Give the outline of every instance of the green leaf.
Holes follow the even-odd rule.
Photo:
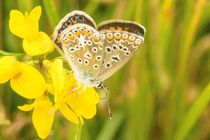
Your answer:
[[[99,135],[98,136],[97,140],[112,140],[115,135],[115,134],[122,123],[124,118],[124,116],[122,112],[116,112],[114,113],[113,114],[113,118],[111,120],[107,119]]]
[[[183,119],[180,124],[176,133],[175,134],[175,140],[182,140],[186,137],[188,133],[192,128],[195,124],[199,118],[201,114],[204,110],[205,108],[208,104],[210,100],[210,82],[208,85],[202,93],[197,99],[186,114],[183,118]]]

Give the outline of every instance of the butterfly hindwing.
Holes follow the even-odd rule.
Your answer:
[[[145,32],[145,29],[136,23],[129,22],[123,21],[115,21],[111,20],[113,21],[108,21],[103,23],[98,27],[99,31],[103,38],[104,52],[103,64],[99,75],[96,80],[102,81],[108,78],[125,64],[137,50],[142,43],[143,43],[144,39],[143,37]]]

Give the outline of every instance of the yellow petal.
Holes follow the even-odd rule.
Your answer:
[[[96,114],[96,105],[89,104],[87,103],[83,103],[82,105],[82,102],[80,102],[81,104],[79,108],[79,111],[81,114],[85,119],[89,119],[93,118]]]
[[[70,107],[76,112],[79,114],[81,114],[84,118],[89,119],[90,119],[95,116],[96,112],[96,100],[93,100],[93,98],[97,97],[94,95],[89,95],[87,94],[91,92],[75,93],[75,92],[71,94],[70,94],[67,99],[67,102]],[[93,96],[95,97],[90,97]],[[94,102],[91,102],[92,101]]]
[[[66,74],[63,68],[63,65],[62,60],[58,59],[56,59],[52,64],[51,62],[49,69],[49,73],[51,77],[52,80],[53,92],[55,96],[55,102],[57,102],[58,98],[62,98],[65,93],[63,91],[65,84],[65,80],[67,75]]]
[[[90,87],[86,89],[83,96],[84,99],[86,101],[91,104],[97,104],[99,101],[99,96],[95,90],[94,88],[90,88]]]
[[[52,104],[48,97],[46,96],[42,96],[41,98],[37,98],[35,101],[36,105],[34,108],[33,114],[32,117],[33,124],[37,132],[37,133],[40,138],[45,139],[49,134],[52,127],[53,122],[54,118],[54,112],[52,112]],[[41,104],[38,103],[41,102]]]
[[[36,23],[39,21],[41,14],[41,9],[42,11],[41,6],[35,6],[37,7],[33,8],[29,15],[30,20]]]
[[[33,13],[39,13],[37,12],[32,12],[31,16],[29,17],[27,13],[24,16],[20,11],[16,10],[12,10],[10,13],[9,26],[10,31],[17,36],[21,38],[30,39],[31,39],[35,38],[38,34],[39,27],[38,26],[38,20],[40,19],[36,18],[39,16],[35,16],[35,18],[30,17],[33,15],[36,15]],[[34,10],[37,11],[39,10]]]
[[[72,72],[68,74],[67,77],[65,87],[68,89],[74,89],[78,87],[78,82],[75,78]]]
[[[19,109],[23,111],[30,111],[34,108],[34,104],[33,103],[31,104],[26,104],[22,106],[18,106],[18,110]]]
[[[10,80],[10,83],[12,88],[16,93],[25,98],[27,98],[31,99],[39,97],[43,95],[47,87],[45,81],[44,77],[42,76],[40,72],[33,67],[25,64],[21,64],[21,73],[16,76]]]
[[[4,83],[6,82],[13,77],[17,75],[20,71],[20,64],[17,60],[16,61],[14,57],[10,56],[5,56],[1,58],[0,59],[0,64],[1,68],[0,73],[0,83]]]
[[[79,120],[77,114],[76,116],[76,112],[75,114],[66,104],[63,104],[59,109],[63,116],[68,120],[76,124],[79,124]]]
[[[23,48],[26,53],[27,54],[31,56],[44,54],[49,52],[53,51],[55,47],[52,42],[48,35],[47,34],[43,32],[39,32],[37,37],[36,38],[32,40],[24,39],[23,42]]]

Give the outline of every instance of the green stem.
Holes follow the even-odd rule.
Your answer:
[[[2,50],[0,50],[0,56],[22,56],[26,54],[20,53],[12,53],[6,52]]]
[[[77,127],[75,138],[74,140],[80,140],[82,128],[82,123],[79,123],[79,125]]]

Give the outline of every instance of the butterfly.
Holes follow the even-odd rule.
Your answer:
[[[55,28],[53,35],[53,40],[56,45],[61,49],[65,56],[74,73],[75,78],[81,83],[88,87],[101,87],[103,81],[110,77],[112,75],[128,62],[132,56],[138,49],[140,45],[144,42],[145,28],[141,25],[137,23],[129,21],[119,20],[110,20],[100,23],[97,27],[95,22],[89,15],[82,11],[75,10],[67,14],[58,24]]]

